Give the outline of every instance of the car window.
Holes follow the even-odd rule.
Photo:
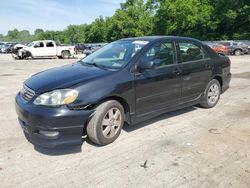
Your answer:
[[[81,60],[81,63],[84,63],[90,65],[95,65],[112,69],[119,69],[124,66],[129,62],[131,58],[135,56],[144,46],[148,44],[148,41],[134,40],[123,40],[119,41],[116,41],[109,44],[101,48],[85,58]],[[88,49],[92,51],[93,48]]]
[[[228,42],[222,42],[218,43],[218,44],[226,46],[230,46],[230,43]]]
[[[173,43],[169,42],[160,42],[155,44],[143,55],[142,60],[142,62],[154,61],[156,68],[159,68],[167,66],[175,63],[175,51]]]
[[[39,42],[35,44],[34,48],[37,48],[44,47],[44,43],[43,42]]]
[[[181,59],[182,59],[182,62],[186,62],[199,60],[203,59],[208,58],[207,54],[204,52],[202,48],[190,42],[191,43],[188,42],[184,43],[179,43]]]
[[[46,42],[46,47],[54,47],[54,43],[52,42]]]

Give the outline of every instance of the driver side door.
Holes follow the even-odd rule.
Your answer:
[[[137,71],[134,76],[135,76],[136,110],[136,117],[145,115],[149,113],[155,112],[175,106],[180,103],[181,95],[181,68],[177,61],[177,57],[175,45],[172,41],[162,41],[154,44],[147,52],[143,54],[139,64],[153,61],[154,67],[151,69],[141,71]]]
[[[31,55],[35,57],[44,56],[46,53],[45,45],[43,41],[40,41],[35,44],[34,45],[31,53],[33,54]]]

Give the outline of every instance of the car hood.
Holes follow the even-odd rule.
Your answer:
[[[27,80],[26,80],[24,84],[33,90],[38,94],[57,89],[68,88],[82,82],[86,82],[97,78],[102,77],[111,73],[112,71],[92,66],[83,65],[79,63],[75,63],[73,64],[64,66],[47,70],[36,74],[31,77]]]

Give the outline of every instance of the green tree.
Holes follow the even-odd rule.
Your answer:
[[[6,40],[5,39],[5,38],[3,34],[0,34],[0,41]]]
[[[150,35],[152,34],[153,22],[153,12],[152,7],[147,1],[141,0],[129,0],[121,4],[121,8],[116,11],[114,15],[109,21],[108,28],[108,40],[114,40],[127,37]]]
[[[90,24],[91,25],[86,26],[85,32],[86,36],[86,42],[90,43],[90,42],[94,43],[99,42],[106,42],[107,40],[107,35],[108,25],[106,24],[110,23],[102,17],[98,17],[100,18],[95,19],[95,21]]]
[[[10,30],[6,36],[0,36],[0,40],[22,41],[29,42],[33,40],[49,39],[54,40],[58,43],[69,43],[67,44],[77,43],[108,42],[127,37],[132,37],[150,35],[176,35],[193,37],[204,40],[238,39],[250,39],[250,0],[184,0],[128,0],[121,4],[121,8],[117,9],[113,16],[106,18],[100,17],[96,19],[91,24],[73,25],[69,25],[64,31],[45,31],[39,28],[35,30],[34,35],[30,35],[27,30],[18,31],[18,29]]]
[[[25,42],[25,41],[29,40],[30,36],[30,32],[27,30],[23,30],[19,32],[16,40],[21,42]]]
[[[85,42],[85,29],[86,25],[85,24],[83,25],[69,25],[63,33],[64,33],[64,43],[81,43]]]
[[[248,0],[219,0],[215,1],[211,0],[209,2],[213,5],[214,9],[212,16],[211,21],[217,24],[214,35],[212,38],[219,39],[223,38],[226,39],[250,39],[250,1]]]
[[[16,29],[12,30],[9,30],[7,35],[7,39],[12,40],[17,40],[18,38],[19,31]]]
[[[210,22],[210,18],[213,8],[207,1],[195,0],[186,0],[185,2],[181,0],[163,0],[159,2],[159,7],[154,18],[154,33],[162,35],[178,35],[194,37],[198,37],[202,39],[206,39],[207,31],[213,29],[214,25]]]
[[[34,32],[35,36],[36,35],[40,33],[44,32],[44,30],[39,28],[37,28]]]

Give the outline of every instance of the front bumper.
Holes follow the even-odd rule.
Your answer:
[[[19,122],[22,128],[26,138],[36,147],[51,148],[57,148],[65,146],[80,145],[82,142],[82,135],[84,126],[89,117],[93,112],[92,110],[71,110],[66,107],[56,107],[54,108],[42,106],[37,106],[32,103],[34,102],[26,102],[18,92],[16,97],[15,104],[16,110],[18,117]],[[50,134],[44,134],[44,132],[48,133]]]

